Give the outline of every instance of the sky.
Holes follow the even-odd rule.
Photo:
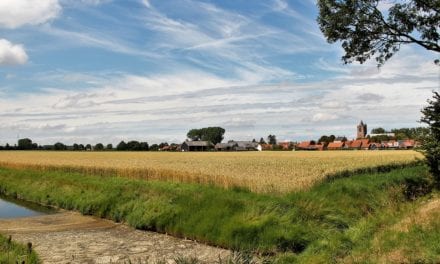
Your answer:
[[[275,134],[279,141],[296,141],[319,138],[323,134],[355,138],[356,126],[362,119],[370,128],[383,127],[387,129],[419,126],[420,111],[434,90],[438,91],[440,86],[440,67],[433,64],[436,54],[411,45],[405,46],[381,68],[377,68],[374,60],[361,64],[344,65],[341,59],[343,51],[339,43],[329,44],[320,31],[316,21],[318,10],[314,0],[33,0],[1,0],[0,5],[0,145],[16,143],[18,138],[27,137],[40,144],[66,143],[117,143],[122,140],[139,140],[151,143],[184,141],[188,129],[219,125],[226,129],[225,139],[250,140]]]

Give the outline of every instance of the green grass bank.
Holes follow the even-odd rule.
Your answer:
[[[368,263],[371,258],[367,253],[376,245],[375,240],[383,228],[399,222],[410,210],[416,204],[430,195],[432,184],[428,170],[423,166],[413,166],[382,173],[364,173],[345,178],[333,179],[318,185],[306,191],[274,196],[252,193],[239,188],[227,190],[213,186],[205,186],[193,184],[135,180],[116,177],[86,175],[79,173],[69,173],[58,171],[41,171],[29,169],[16,169],[0,168],[0,192],[6,195],[47,205],[51,205],[128,224],[136,228],[166,233],[232,249],[251,251],[281,263],[318,263],[355,262]],[[415,257],[435,262],[440,254],[440,247],[438,243],[427,249],[422,246],[414,252]],[[433,229],[439,234],[438,226]]]

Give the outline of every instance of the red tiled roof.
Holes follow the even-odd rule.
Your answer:
[[[344,142],[330,142],[327,147],[329,149],[340,149],[344,146]]]
[[[305,149],[310,147],[311,145],[311,141],[302,141],[304,142],[300,142],[297,146],[299,148],[303,148]]]
[[[351,143],[350,147],[353,148],[360,148],[362,145],[362,140],[355,140]]]

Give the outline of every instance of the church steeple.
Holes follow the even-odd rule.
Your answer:
[[[358,139],[365,138],[367,134],[367,125],[366,123],[364,124],[362,119],[357,127],[357,137]]]

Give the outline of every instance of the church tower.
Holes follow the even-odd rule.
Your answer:
[[[362,120],[361,120],[360,124],[357,127],[357,138],[360,139],[365,138],[367,134],[367,124],[364,124]]]

